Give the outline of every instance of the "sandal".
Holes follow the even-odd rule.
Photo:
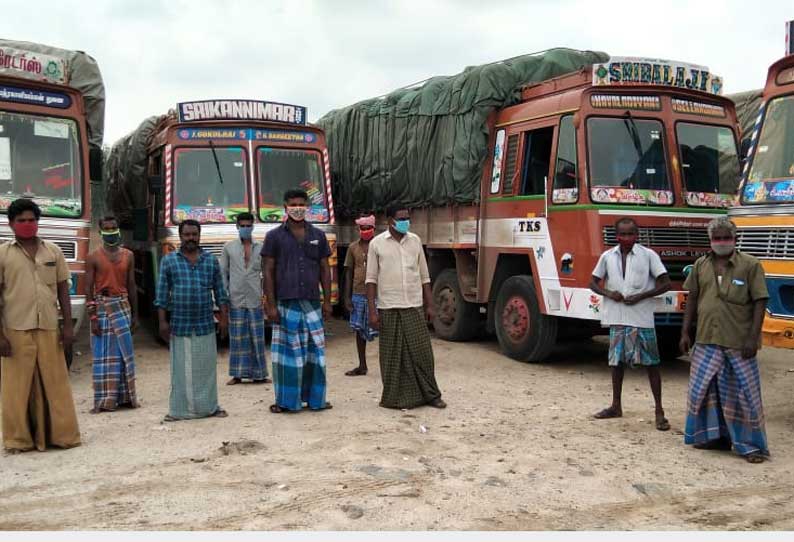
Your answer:
[[[762,454],[757,452],[753,452],[744,456],[748,463],[757,464],[764,463],[768,458]]]
[[[669,422],[666,418],[663,413],[659,413],[661,414],[656,415],[656,419],[655,424],[657,430],[662,431],[666,431],[670,430],[670,426]]]
[[[163,419],[163,422],[173,422],[180,421],[180,418],[178,418],[174,417],[169,414],[170,415],[166,415]]]
[[[608,407],[595,414],[594,417],[596,419],[606,419],[617,418],[622,417],[622,411],[614,408],[615,407]]]
[[[333,406],[330,402],[326,402],[324,406],[320,408],[311,410],[316,411],[328,410],[333,408]]]
[[[221,408],[218,408],[210,417],[226,418],[228,415],[227,411]]]
[[[269,408],[270,412],[275,414],[282,413],[288,413],[292,412],[289,409],[283,408],[276,404],[272,404]]]
[[[357,367],[353,369],[346,372],[345,373],[346,376],[363,376],[367,375],[367,369],[362,369],[361,367]]]
[[[435,399],[428,403],[429,406],[440,409],[443,409],[447,407],[447,405],[440,397]]]
[[[252,381],[253,384],[268,384],[272,383],[272,380],[271,379],[266,377],[266,378]]]

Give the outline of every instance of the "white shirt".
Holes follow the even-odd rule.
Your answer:
[[[421,239],[415,234],[408,232],[398,242],[388,230],[373,238],[370,242],[367,261],[366,282],[377,284],[378,309],[385,309],[423,307],[422,285],[431,282]]]
[[[636,243],[626,257],[626,269],[624,278],[621,253],[619,245],[602,254],[592,274],[601,279],[606,278],[606,289],[619,292],[625,297],[642,293],[655,289],[655,279],[667,272],[658,254],[654,251]],[[619,325],[646,328],[654,328],[654,310],[655,302],[653,298],[647,298],[632,306],[604,297],[604,309],[601,323],[606,326]]]

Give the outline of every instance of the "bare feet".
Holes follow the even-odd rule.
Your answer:
[[[622,417],[622,408],[611,406],[602,410],[594,415],[594,418],[599,419],[604,419],[617,418]]]

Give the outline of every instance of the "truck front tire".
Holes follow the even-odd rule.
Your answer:
[[[473,339],[479,335],[481,324],[478,305],[465,301],[461,293],[458,282],[456,269],[444,269],[438,276],[433,285],[433,301],[435,308],[433,323],[436,335],[440,338],[449,341],[464,341]]]
[[[541,313],[536,291],[531,277],[527,275],[518,275],[509,278],[502,284],[496,299],[494,319],[496,333],[501,350],[508,356],[519,361],[528,362],[541,362],[550,354],[556,342],[558,323],[556,318]]]

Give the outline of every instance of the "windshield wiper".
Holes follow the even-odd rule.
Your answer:
[[[208,141],[213,156],[217,171],[220,184],[223,184],[223,179],[216,151],[212,140]]]
[[[642,147],[636,122],[631,115],[630,111],[626,111],[625,115],[624,122],[631,138],[636,152],[637,152],[638,158],[642,158],[643,154]]]

